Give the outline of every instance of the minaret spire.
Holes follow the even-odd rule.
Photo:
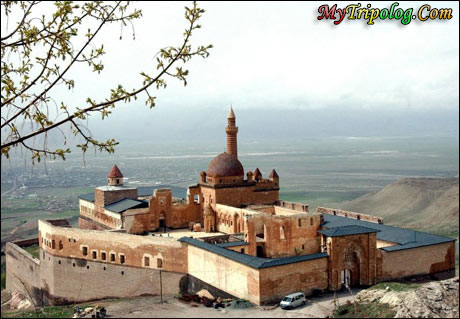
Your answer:
[[[237,157],[237,139],[238,127],[236,127],[236,118],[231,105],[229,113],[227,118],[228,124],[226,128],[227,140],[227,154],[233,155],[233,156]]]

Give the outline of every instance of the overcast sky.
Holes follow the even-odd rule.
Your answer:
[[[458,113],[459,103],[459,7],[457,2],[399,2],[399,8],[414,8],[414,15],[423,4],[428,3],[434,8],[453,8],[452,20],[412,21],[408,26],[394,20],[376,20],[374,25],[368,26],[365,20],[344,20],[340,25],[334,25],[332,21],[318,20],[318,7],[326,3],[331,6],[338,2],[228,2],[222,3],[198,2],[206,11],[200,22],[203,28],[196,31],[192,38],[193,46],[213,44],[208,60],[197,57],[186,65],[190,72],[187,88],[177,81],[169,80],[167,89],[157,92],[157,109],[149,110],[141,101],[119,106],[101,128],[110,129],[115,122],[119,128],[130,128],[134,121],[157,122],[163,119],[161,112],[176,113],[179,118],[184,107],[189,112],[206,112],[210,107],[220,111],[218,115],[226,114],[231,103],[236,111],[259,109],[276,109],[330,110],[338,114],[336,120],[340,122],[341,112],[356,111],[376,112],[403,111],[405,115],[420,111]],[[77,106],[83,106],[88,95],[98,100],[107,98],[109,90],[122,83],[128,89],[138,87],[142,80],[140,71],[155,75],[156,66],[155,55],[163,46],[180,45],[187,24],[184,15],[184,5],[190,6],[191,2],[160,3],[146,2],[133,2],[132,6],[143,10],[143,18],[134,21],[135,41],[130,27],[125,27],[121,32],[119,24],[110,26],[95,39],[96,44],[104,43],[106,54],[104,58],[105,70],[99,75],[75,68],[71,75],[76,81],[76,86],[72,93],[56,90],[56,95]],[[393,2],[360,2],[364,6],[371,3],[373,8],[389,8]],[[339,2],[341,9],[354,2]],[[206,113],[206,118],[215,115]],[[127,118],[133,119],[125,124]]]
[[[317,20],[318,8],[323,2],[244,3],[240,2],[214,3],[199,3],[206,11],[201,21],[203,27],[193,35],[192,44],[214,44],[210,57],[205,60],[197,58],[190,63],[189,85],[185,88],[178,82],[171,81],[166,91],[159,92],[159,105],[179,105],[197,108],[204,105],[227,108],[232,103],[236,109],[257,107],[322,108],[341,106],[357,108],[458,108],[459,66],[459,36],[458,3],[431,2],[432,8],[453,8],[453,19],[445,21],[414,21],[405,26],[398,21],[378,20],[370,27],[365,20],[345,20],[339,25],[333,25],[332,21]],[[79,83],[75,93],[85,92],[96,95],[121,82],[128,88],[139,83],[139,71],[155,70],[154,54],[162,47],[180,43],[185,23],[183,6],[189,3],[145,3],[133,3],[143,10],[143,19],[134,22],[136,37],[133,41],[130,28],[123,28],[123,40],[119,40],[120,28],[114,25],[97,39],[104,42],[108,54],[104,59],[106,70],[94,80]],[[401,9],[414,8],[414,14],[425,2],[414,3],[400,2]],[[393,2],[371,3],[373,8],[389,8]],[[352,2],[343,2],[338,7],[344,7]]]

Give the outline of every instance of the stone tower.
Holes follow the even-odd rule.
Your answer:
[[[228,122],[228,124],[226,128],[227,140],[227,151],[226,153],[231,155],[237,157],[237,139],[238,127],[236,127],[236,118],[233,111],[232,107],[231,107],[227,118]]]
[[[117,165],[114,165],[107,177],[108,179],[108,185],[111,186],[123,186],[123,176]]]

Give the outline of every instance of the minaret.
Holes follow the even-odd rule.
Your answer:
[[[232,107],[231,107],[227,118],[228,122],[228,124],[226,128],[227,140],[227,154],[233,155],[233,156],[237,157],[237,139],[238,127],[235,126],[236,120]]]

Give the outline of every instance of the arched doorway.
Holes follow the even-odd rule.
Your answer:
[[[160,213],[159,222],[159,226],[160,230],[163,230],[163,232],[166,232],[166,223],[165,218],[166,220],[165,211],[161,211]]]
[[[349,246],[345,252],[344,257],[344,268],[342,271],[341,277],[342,281],[342,285],[347,288],[358,286],[360,285],[360,262],[359,253],[353,246]]]

